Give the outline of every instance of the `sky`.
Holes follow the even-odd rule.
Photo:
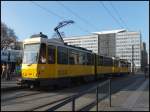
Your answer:
[[[64,32],[66,37],[73,36],[85,35],[89,35],[93,32],[108,30],[122,29],[122,28],[126,29],[130,31],[140,31],[142,35],[142,41],[146,42],[148,52],[149,50],[149,1],[102,1],[104,2],[96,1],[59,1],[61,2],[55,1],[33,1],[35,2],[27,1],[2,1],[1,4],[1,21],[3,22],[9,27],[13,29],[18,37],[18,40],[22,41],[23,40],[30,37],[31,35],[40,33],[41,32],[45,34],[50,38],[51,38],[54,33],[54,29],[58,24],[60,22],[66,20],[73,20],[75,23],[64,27],[59,30]]]

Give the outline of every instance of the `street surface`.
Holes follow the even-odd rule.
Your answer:
[[[1,95],[1,110],[4,111],[34,111],[32,110],[41,111],[47,110],[50,108],[69,98],[69,97],[82,91],[88,90],[92,87],[97,86],[95,85],[99,82],[92,82],[84,84],[83,84],[70,87],[66,88],[46,89],[33,89],[33,90],[25,88],[24,89],[20,89],[18,88],[10,91],[2,92]],[[129,111],[136,111],[140,110],[147,111],[149,110],[149,77],[145,78],[143,74],[136,74],[134,75],[125,75],[120,77],[120,76],[112,78],[112,98],[111,107],[109,107],[109,101],[107,97],[99,102],[99,111]],[[91,103],[95,101],[96,97],[95,91],[88,93],[77,99],[76,102],[75,110],[84,110],[83,106],[84,107]],[[72,102],[67,104],[60,108],[56,109],[58,111],[68,111],[72,110]],[[95,105],[91,106],[89,106],[88,108],[89,112],[90,110],[95,111],[96,109]],[[103,80],[99,81],[102,82]]]

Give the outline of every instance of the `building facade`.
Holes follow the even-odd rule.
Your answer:
[[[64,42],[68,44],[69,45],[74,45],[74,46],[86,48],[86,49],[91,50],[95,53],[98,53],[98,35],[88,35],[86,36],[77,36],[66,38],[64,38]]]
[[[116,39],[115,41],[116,35],[117,33],[127,31],[124,29],[118,29],[120,30],[115,30],[105,31],[97,32],[93,32],[93,34],[97,34],[98,36],[98,54],[106,56],[115,57],[116,55]]]
[[[137,69],[141,68],[141,36],[140,32],[132,32],[126,31],[128,32],[124,32],[118,33],[116,35],[116,57],[118,57],[122,59],[126,59],[130,61],[133,65],[131,66],[135,66],[133,67]],[[133,60],[133,64],[132,62]]]

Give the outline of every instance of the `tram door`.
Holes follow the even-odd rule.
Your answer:
[[[46,50],[47,52],[46,48],[46,44],[45,43],[41,43],[40,49],[39,58],[38,71],[38,77],[41,78],[46,78],[46,76],[47,74],[46,75],[47,65],[46,67],[47,61],[47,59]]]

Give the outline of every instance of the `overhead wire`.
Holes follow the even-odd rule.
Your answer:
[[[48,8],[43,7],[37,3],[33,1],[30,1],[30,2],[44,10],[51,15],[51,14],[59,18],[60,19],[66,20],[65,19],[65,17],[59,15],[50,10],[46,9]],[[84,29],[79,25],[76,24],[78,28],[87,33],[90,33],[88,30]]]
[[[99,30],[99,28],[98,28],[90,22],[84,18],[79,15],[74,11],[70,8],[66,6],[62,3],[59,1],[57,1],[58,4],[62,6],[62,7],[68,11],[73,15],[78,18],[87,25],[89,25],[91,28],[91,25],[94,29]]]
[[[122,18],[119,13],[115,7],[110,0],[110,4],[111,6],[118,16],[120,20],[124,25],[127,29],[128,28],[127,24],[125,22]]]
[[[120,25],[120,22],[112,15],[110,11],[105,5],[102,1],[97,2],[104,7],[104,8],[107,12],[115,21],[122,29],[123,27],[124,26]]]
[[[51,14],[59,18],[59,19],[63,19],[65,18],[57,14],[52,11],[47,9],[48,8],[43,7],[37,3],[33,1],[29,1],[31,2],[35,5],[39,7],[44,10],[50,14]]]

